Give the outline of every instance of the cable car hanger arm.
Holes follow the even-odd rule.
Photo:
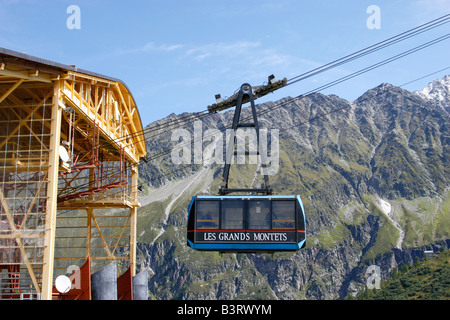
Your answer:
[[[264,85],[256,86],[252,87],[253,99],[255,100],[260,97],[264,96],[281,88],[287,85],[287,79],[283,78],[282,80],[276,80],[273,74],[268,77],[268,84]],[[228,109],[233,107],[237,105],[238,101],[239,91],[227,99],[223,100],[220,94],[216,94],[216,103],[211,105],[207,107],[210,113],[216,112]],[[244,96],[242,102],[244,104],[250,102],[250,96]]]
[[[229,140],[229,145],[227,145],[227,160],[224,167],[223,176],[223,181],[219,189],[219,194],[224,195],[236,192],[242,192],[261,193],[267,195],[273,194],[273,190],[269,187],[269,181],[266,169],[266,165],[265,161],[261,164],[264,176],[264,187],[258,188],[229,188],[228,185],[231,161],[231,157],[236,153],[235,149],[236,143],[236,130],[240,127],[254,127],[256,131],[258,147],[257,148],[257,155],[260,156],[259,149],[260,151],[259,144],[260,140],[259,135],[259,127],[254,99],[254,92],[258,92],[260,95],[264,92],[268,93],[271,89],[276,90],[271,86],[279,86],[284,84],[285,79],[280,81],[274,80],[274,76],[272,74],[269,78],[269,84],[258,89],[253,89],[251,85],[247,83],[245,83],[241,86],[239,91],[233,100],[236,107],[233,119],[232,128],[233,135]],[[246,101],[250,102],[252,115],[253,119],[253,123],[241,123],[240,118],[242,107],[245,102]]]

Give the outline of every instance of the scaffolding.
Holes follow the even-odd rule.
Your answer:
[[[117,79],[0,48],[0,284],[0,299],[52,299],[54,279],[60,274],[69,274],[89,259],[93,269],[101,268],[112,262],[117,262],[118,276],[129,270],[133,276],[136,272],[136,219],[139,196],[137,188],[139,159],[146,156],[145,143],[141,135],[142,125],[135,101],[125,84]]]

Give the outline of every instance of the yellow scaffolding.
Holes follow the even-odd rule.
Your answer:
[[[54,280],[58,274],[67,274],[89,256],[94,263],[93,268],[100,268],[113,261],[118,261],[119,271],[130,268],[133,276],[136,272],[136,217],[139,200],[137,186],[139,160],[147,154],[142,132],[142,125],[135,101],[126,85],[120,80],[8,50],[0,47],[0,292],[0,298],[32,298],[51,299]]]

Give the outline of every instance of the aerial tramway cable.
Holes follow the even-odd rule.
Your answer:
[[[336,60],[321,67],[293,78],[287,81],[286,85],[292,85],[310,74],[327,71],[337,66],[365,55],[381,49],[381,44],[384,47],[403,40],[407,37],[409,38],[419,33],[427,31],[424,26],[430,26],[430,28],[434,28],[448,22],[450,18],[449,14],[423,25],[371,46],[340,59]],[[263,110],[259,111],[258,115],[264,114],[286,105],[291,102],[304,98],[309,95],[322,91],[340,83],[348,80],[386,64],[397,60],[415,52],[450,38],[450,34],[446,34],[442,36],[396,55],[367,67],[359,70],[353,73],[323,85],[304,94]],[[177,126],[181,123],[186,124],[203,117],[211,115],[205,111],[185,116],[180,119],[176,119],[144,129],[138,133],[134,133],[128,136],[142,135],[144,138],[132,143],[137,143],[159,135],[169,131],[165,126]],[[145,159],[141,159],[138,164],[142,161],[148,162],[164,156],[170,153],[175,148],[170,148],[150,157]],[[157,133],[146,138],[145,133],[149,133],[157,131],[162,129],[167,129],[161,133]],[[231,127],[225,126],[217,130],[224,130]],[[126,135],[116,140],[126,139]],[[160,173],[160,175],[168,176],[168,173]],[[303,124],[304,122],[290,127],[291,128]],[[306,121],[313,121],[316,117]],[[284,131],[290,128],[283,128]],[[367,49],[371,51],[363,51]],[[111,175],[115,174],[112,171]]]
[[[447,23],[450,22],[450,14],[445,15],[417,27],[411,29],[387,39],[338,59],[319,67],[289,79],[287,83],[292,84],[318,74],[336,67],[364,56],[385,48],[394,44],[435,28]]]
[[[344,105],[344,106],[331,110],[328,112],[317,115],[304,121],[294,125],[284,128],[280,128],[280,132],[282,132],[311,122],[334,113],[350,107],[350,105]],[[190,164],[181,165],[174,169],[168,172],[159,172],[156,174],[160,177],[168,177],[175,172],[179,171],[188,167]],[[398,87],[402,87],[410,83],[431,75],[438,73],[445,70],[450,69],[450,66],[438,70],[428,74],[407,82]],[[289,101],[287,101],[284,105],[295,100],[302,99],[316,92],[313,92],[306,95],[302,95],[298,97],[293,98]],[[68,209],[64,211],[58,212],[58,216],[66,213],[72,211],[72,209]],[[113,172],[108,176],[111,177],[117,173]],[[85,205],[78,207],[81,209]],[[384,92],[379,92],[376,94],[380,94]],[[368,99],[370,98],[365,98]],[[146,181],[141,181],[144,182]]]
[[[286,86],[288,86],[339,66],[375,52],[397,43],[438,27],[450,22],[450,14],[447,14],[401,33],[382,41],[330,62],[319,67],[291,78],[287,80]],[[118,138],[113,142],[119,142],[128,138],[142,135],[144,138],[136,142],[140,142],[167,132],[167,128],[167,127],[178,126],[189,123],[209,115],[208,109],[176,119],[167,121],[161,124],[157,124]],[[148,134],[162,129],[166,129],[166,131],[160,132],[145,138],[145,134]]]
[[[433,40],[432,40],[384,60],[361,69],[353,73],[330,82],[316,88],[307,92],[302,95],[290,99],[258,112],[258,115],[262,115],[284,106],[294,101],[302,99],[306,96],[322,91],[345,81],[349,80],[362,74],[397,60],[418,51],[448,39],[450,34],[446,34]],[[172,152],[173,148],[169,148],[159,153],[140,161],[144,161],[146,162],[154,160],[169,154]],[[134,142],[135,143],[145,141],[149,138],[157,137],[160,133],[147,137],[144,136],[144,138]],[[229,126],[225,126],[225,127],[217,129],[221,131],[232,128]],[[173,126],[177,121],[172,119],[169,123]],[[187,123],[193,122],[192,118],[188,118]],[[211,113],[204,113],[200,116],[207,116]],[[288,81],[287,86],[294,83]],[[168,129],[162,133],[165,133],[169,131]]]
[[[302,99],[312,94],[317,93],[324,90],[346,81],[392,62],[402,58],[413,53],[426,48],[433,45],[450,38],[450,33],[449,33],[442,36],[396,55],[369,66],[361,69],[355,72],[323,85],[316,88],[307,92],[302,95],[290,99],[282,102],[266,109],[262,110],[257,113],[259,115],[265,114],[279,108],[284,106],[294,101]],[[147,161],[151,161],[166,155],[170,153],[174,148],[169,148],[147,159]],[[228,126],[217,130],[223,131],[232,127]]]

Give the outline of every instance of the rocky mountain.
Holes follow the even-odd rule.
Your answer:
[[[188,203],[194,194],[216,194],[222,178],[222,164],[195,163],[194,153],[188,163],[174,164],[170,149],[180,143],[178,138],[173,139],[174,131],[182,129],[192,139],[188,141],[192,147],[201,127],[204,148],[213,141],[208,134],[214,127],[223,131],[231,122],[233,111],[212,114],[193,122],[183,122],[189,114],[173,115],[149,126],[160,131],[147,130],[147,145],[150,161],[140,166],[140,178],[144,188],[138,213],[138,261],[140,268],[150,268],[149,289],[154,299],[341,299],[355,294],[365,287],[370,267],[377,265],[381,279],[385,278],[400,265],[424,256],[424,249],[447,249],[449,245],[450,215],[450,118],[442,108],[438,108],[420,94],[407,91],[389,84],[383,84],[366,92],[352,103],[333,95],[314,94],[257,105],[261,127],[279,131],[279,170],[269,178],[276,194],[300,194],[306,210],[307,238],[306,248],[296,253],[254,254],[225,254],[196,252],[186,246],[186,224]],[[254,185],[262,176],[255,174],[259,166],[249,164],[231,166],[231,184]],[[164,126],[167,120],[178,121],[173,127]],[[244,108],[243,117],[249,116],[249,110]]]
[[[450,76],[446,75],[444,78],[435,80],[422,90],[413,92],[419,95],[426,100],[430,101],[433,104],[443,109],[450,115],[450,106],[448,102],[450,99]]]

